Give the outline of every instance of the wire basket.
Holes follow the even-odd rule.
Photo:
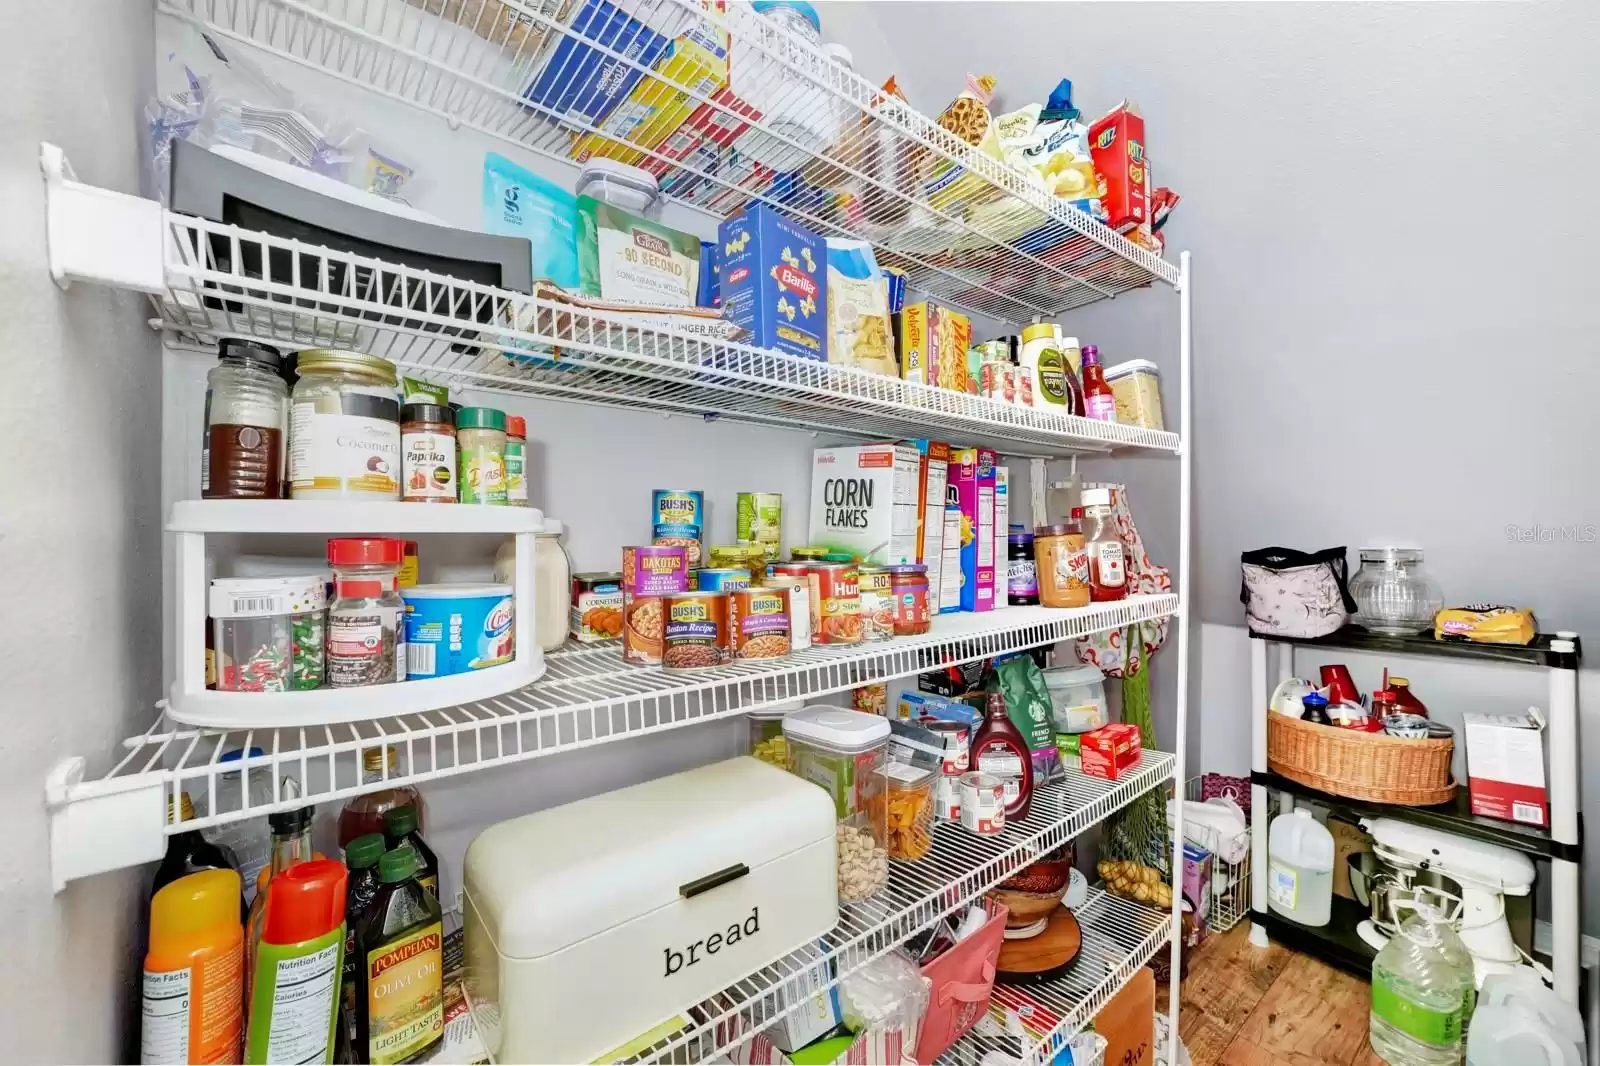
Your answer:
[[[1184,840],[1208,851],[1212,856],[1211,900],[1207,926],[1213,933],[1227,932],[1249,913],[1251,898],[1250,860],[1251,850],[1249,825],[1239,834],[1223,834],[1208,826],[1198,825],[1186,820],[1184,827]],[[1187,779],[1184,788],[1184,799],[1195,801],[1202,800],[1202,778],[1197,776]],[[1239,855],[1238,861],[1228,862],[1225,855]]]

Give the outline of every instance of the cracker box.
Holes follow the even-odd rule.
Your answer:
[[[695,100],[689,93],[708,96],[718,91],[728,79],[726,34],[709,22],[686,31],[672,42],[656,64],[652,76],[639,81],[625,99],[614,107],[599,125],[604,134],[584,134],[575,141],[571,155],[579,163],[595,156],[611,158],[635,166],[648,157],[638,148],[655,148],[683,125],[694,109]]]
[[[725,318],[751,333],[748,343],[803,358],[826,360],[828,323],[825,284],[827,264],[826,242],[820,236],[785,218],[766,205],[758,203],[719,226],[721,302]],[[814,499],[813,524],[817,519]]]
[[[921,439],[905,442],[919,451],[918,505],[918,552],[914,561],[927,567],[930,613],[938,613],[943,563],[946,497],[951,449],[947,443]]]
[[[1090,127],[1089,137],[1092,160],[1104,183],[1106,191],[1102,203],[1108,215],[1107,224],[1121,232],[1149,223],[1148,191],[1144,125],[1142,117],[1134,106],[1125,101]]]
[[[1491,714],[1469,713],[1463,715],[1471,807],[1472,814],[1543,827],[1549,827],[1549,804],[1545,778],[1541,719],[1531,707],[1526,714]]]
[[[808,544],[852,554],[865,563],[891,565],[915,562],[918,548],[917,520],[920,453],[912,446],[887,443],[817,449],[814,453]]]
[[[995,607],[995,452],[985,448],[953,449],[949,472],[950,490],[960,510],[959,545],[960,584],[959,609],[965,611],[989,611]]]
[[[908,381],[965,392],[970,391],[967,355],[971,337],[970,321],[964,316],[930,301],[906,305],[901,313],[900,324],[902,377]]]
[[[669,0],[649,0],[630,4],[627,13],[606,0],[586,0],[569,27],[546,44],[550,55],[524,96],[551,117],[568,116],[597,126],[619,102],[625,99],[643,77],[642,70],[652,68],[687,19],[687,9],[680,9]],[[632,67],[624,58],[639,65]]]
[[[1114,723],[1080,735],[1081,772],[1086,776],[1115,781],[1128,771],[1137,767],[1142,757],[1142,743],[1139,729],[1132,724]]]

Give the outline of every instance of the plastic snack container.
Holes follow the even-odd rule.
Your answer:
[[[1164,429],[1161,401],[1160,371],[1152,361],[1140,359],[1124,362],[1105,369],[1104,380],[1110,386],[1115,400],[1116,420],[1121,423],[1159,431]]]
[[[833,799],[838,820],[839,899],[851,903],[865,899],[882,889],[888,880],[888,826],[886,762],[890,727],[885,717],[829,706],[811,706],[788,715],[781,722],[789,771],[823,788]]]
[[[787,744],[784,737],[783,720],[790,714],[801,709],[804,704],[793,702],[766,707],[751,711],[747,715],[749,742],[747,752],[754,757],[782,769],[787,769]]]

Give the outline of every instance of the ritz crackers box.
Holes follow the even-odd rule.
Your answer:
[[[1108,225],[1120,233],[1149,223],[1147,168],[1144,122],[1136,108],[1125,101],[1090,127],[1089,138],[1092,161],[1106,184],[1106,193],[1101,202],[1108,214]]]
[[[719,226],[720,296],[725,318],[750,332],[747,343],[807,359],[826,360],[827,313],[826,302],[826,243],[823,238],[785,218],[759,202]]]
[[[965,611],[991,611],[995,606],[994,514],[996,453],[986,448],[952,449],[949,471],[949,493],[960,508],[959,549],[960,580],[959,609]]]

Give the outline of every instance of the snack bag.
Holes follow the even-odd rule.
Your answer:
[[[863,241],[829,238],[827,242],[827,305],[831,337],[827,349],[829,362],[856,367],[884,375],[897,376],[899,372],[890,328],[888,283],[876,261],[871,244]]]
[[[937,118],[938,125],[983,153],[997,160],[1002,159],[998,138],[993,132],[989,104],[997,80],[991,75],[975,76],[968,74],[966,90]],[[960,165],[942,156],[934,156],[923,188],[934,208],[958,213],[966,208],[1003,197],[1003,189],[982,178],[971,175]]]
[[[1071,81],[1063,78],[1044,106],[1033,106],[1004,116],[996,122],[1006,160],[1026,172],[1037,175],[1048,193],[1081,211],[1103,221],[1107,217],[1102,203],[1103,183],[1095,168],[1089,144],[1089,134],[1071,100]],[[1038,116],[1030,126],[1027,120],[1030,115]]]

